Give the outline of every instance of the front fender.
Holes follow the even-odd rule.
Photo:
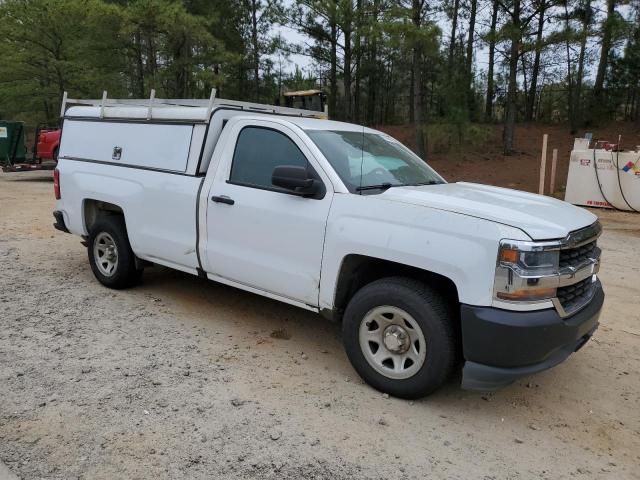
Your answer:
[[[450,279],[456,286],[460,302],[472,305],[491,305],[495,267],[500,238],[529,239],[522,231],[502,224],[466,215],[422,206],[400,203],[370,195],[365,196],[347,194],[335,196],[328,220],[322,268],[319,308],[333,309],[338,278],[343,260],[347,255],[356,254],[404,264],[441,275]]]

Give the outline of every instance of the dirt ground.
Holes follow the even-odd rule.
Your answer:
[[[341,346],[338,327],[309,312],[164,268],[147,269],[142,286],[126,291],[110,291],[95,282],[79,239],[52,229],[54,199],[49,173],[0,174],[0,478],[4,464],[21,478],[83,479],[144,478],[326,478],[581,479],[638,479],[640,472],[640,215],[598,211],[604,224],[602,279],[607,295],[600,327],[592,341],[563,364],[490,395],[460,390],[456,378],[428,399],[412,402],[387,397],[365,385],[350,366]]]

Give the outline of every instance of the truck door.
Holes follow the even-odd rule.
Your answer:
[[[214,278],[224,279],[311,306],[318,306],[319,283],[326,224],[333,195],[333,187],[309,150],[295,131],[276,122],[249,120],[241,120],[228,125],[227,139],[214,154],[218,163],[212,182],[206,182],[202,191],[208,191],[206,215],[206,246],[203,257],[203,267]],[[271,180],[274,167],[283,165],[303,166],[324,185],[324,193],[316,198],[306,198],[273,186]]]

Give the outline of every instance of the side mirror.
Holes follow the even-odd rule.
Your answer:
[[[288,166],[276,166],[273,171],[272,180],[273,185],[303,196],[313,195],[317,193],[319,183],[308,175],[306,168],[298,166]]]

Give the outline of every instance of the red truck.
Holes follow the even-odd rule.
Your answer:
[[[44,127],[36,129],[35,144],[31,151],[32,155],[23,156],[18,159],[14,154],[14,158],[7,158],[2,168],[2,172],[19,172],[39,170],[53,170],[57,164],[59,147],[61,135],[61,129],[57,128]],[[21,133],[20,139],[18,141],[24,143],[24,138]],[[23,148],[23,155],[26,148]]]
[[[45,128],[38,131],[38,136],[36,148],[36,153],[35,157],[38,159],[43,160],[51,159],[57,162],[60,141],[61,133],[61,129],[49,129]]]

